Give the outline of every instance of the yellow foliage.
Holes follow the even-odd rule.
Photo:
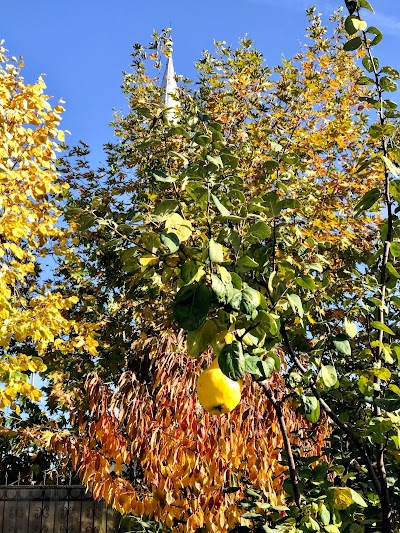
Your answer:
[[[54,251],[61,255],[67,253],[66,242],[66,231],[57,225],[59,213],[57,197],[66,187],[59,179],[55,170],[56,153],[60,151],[59,141],[64,141],[64,132],[58,130],[63,110],[62,105],[51,106],[45,93],[46,85],[41,77],[34,84],[26,84],[21,74],[22,63],[14,59],[10,62],[5,54],[5,49],[0,46],[0,285],[0,345],[4,351],[0,362],[1,378],[4,388],[0,388],[0,409],[10,405],[19,393],[35,401],[40,399],[41,393],[26,381],[26,373],[45,371],[46,367],[41,358],[50,345],[54,344],[58,349],[71,351],[88,346],[91,354],[95,355],[97,342],[93,338],[94,330],[93,326],[78,324],[66,318],[65,312],[77,302],[77,297],[66,297],[60,293],[47,290],[39,281],[38,276],[40,272],[39,259]],[[31,341],[39,357],[32,357],[18,352],[18,345]],[[72,332],[79,337],[79,343],[68,335]],[[11,340],[14,349],[9,353]]]

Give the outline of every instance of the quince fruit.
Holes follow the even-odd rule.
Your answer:
[[[197,390],[198,400],[205,410],[211,414],[219,415],[231,412],[239,403],[241,398],[242,384],[242,380],[236,381],[232,380],[223,373],[219,367],[218,362],[218,358],[215,358],[213,362],[208,369],[204,370],[199,376],[197,382]]]

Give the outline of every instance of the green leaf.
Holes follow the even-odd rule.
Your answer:
[[[214,194],[211,194],[211,198],[214,204],[217,208],[221,215],[225,216],[229,216],[231,214],[230,212],[220,201]]]
[[[395,333],[393,330],[383,323],[379,321],[372,321],[370,325],[374,328],[385,332],[391,335],[395,335]]]
[[[161,143],[161,141],[157,139],[150,139],[148,140],[138,144],[137,147],[138,150],[141,151],[147,150],[149,147],[153,148],[160,145]]]
[[[397,91],[398,86],[396,82],[391,79],[390,77],[384,76],[380,78],[380,85],[381,87],[384,91],[393,92]]]
[[[282,160],[286,163],[290,165],[296,165],[299,161],[299,157],[296,153],[292,152],[290,153],[286,153],[282,155]]]
[[[186,167],[189,163],[189,161],[184,155],[174,151],[169,151],[168,154],[168,156],[174,159],[180,159],[184,164]]]
[[[287,199],[283,199],[280,203],[281,210],[286,209],[297,209],[301,207],[301,202],[293,198],[285,198]]]
[[[393,135],[397,130],[395,125],[390,123],[386,123],[383,127],[382,132],[384,136],[389,137]]]
[[[383,409],[388,412],[392,412],[396,411],[400,409],[400,397],[396,395],[396,394],[389,390],[390,391],[386,391],[385,396],[384,398],[378,398],[374,400],[375,404],[379,407]]]
[[[362,45],[362,41],[360,37],[358,36],[348,41],[344,44],[343,49],[346,51],[353,51],[357,49]]]
[[[211,143],[212,141],[212,137],[208,135],[200,133],[196,133],[193,138],[193,142],[194,142],[200,146],[205,146]]]
[[[237,263],[238,266],[241,267],[249,268],[250,269],[258,267],[260,265],[253,259],[246,255],[245,255],[239,259]]]
[[[218,364],[222,372],[232,380],[237,381],[242,378],[246,368],[245,359],[241,343],[235,340],[230,344],[228,344],[223,347],[218,357]]]
[[[168,136],[183,136],[188,139],[190,139],[190,135],[182,126],[171,127],[168,133]]]
[[[384,381],[386,381],[390,379],[392,374],[390,370],[387,368],[384,367],[380,368],[372,368],[370,371],[374,376]]]
[[[271,231],[270,227],[266,222],[262,221],[257,221],[259,222],[256,222],[249,228],[248,233],[253,236],[257,238],[261,241],[267,238],[271,235]]]
[[[390,299],[390,303],[394,305],[398,309],[400,309],[400,297],[396,296],[391,296]],[[400,367],[400,364],[399,365]]]
[[[206,319],[211,306],[212,295],[211,290],[209,287],[203,284],[192,284],[183,287],[178,292],[173,303],[173,315],[178,325],[186,331],[193,331],[197,329],[203,324]]]
[[[327,526],[330,522],[330,512],[326,505],[322,503],[318,511],[318,516],[323,525]]]
[[[303,306],[300,297],[296,294],[289,294],[287,297],[290,305],[292,308],[293,312],[298,314],[300,318],[303,318],[304,314]]]
[[[302,394],[300,397],[302,404],[303,409],[305,414],[308,421],[314,423],[319,420],[320,410],[320,405],[318,399],[311,395],[306,395]]]
[[[68,208],[65,213],[65,216],[68,220],[73,219],[77,217],[83,213],[85,211],[81,208]]]
[[[138,107],[134,109],[139,115],[144,116],[147,118],[152,118],[153,116],[151,112],[148,108],[144,107]]]
[[[173,200],[168,199],[161,202],[154,210],[152,214],[152,217],[155,221],[160,222],[164,221],[167,217],[178,209],[179,205],[179,201]]]
[[[218,302],[225,305],[232,299],[234,292],[233,287],[231,283],[224,283],[214,272],[211,276],[211,287]]]
[[[242,518],[249,519],[259,518],[263,518],[263,515],[259,513],[249,512],[247,512],[240,516],[242,516]]]
[[[131,247],[121,251],[120,256],[120,260],[122,264],[123,264],[134,255],[134,254],[137,249],[136,247]]]
[[[264,165],[263,165],[266,170],[272,171],[278,168],[279,168],[279,162],[274,160],[267,160],[269,161],[265,161]]]
[[[361,199],[356,205],[354,209],[355,214],[357,215],[364,211],[369,210],[381,197],[381,192],[379,188],[374,188],[363,195]]]
[[[366,0],[358,0],[358,4],[359,8],[364,8],[370,10],[373,14],[374,12],[374,11],[370,3]]]
[[[396,69],[390,66],[385,66],[383,67],[382,67],[381,71],[389,76],[393,79],[400,79],[400,72]]]
[[[345,0],[345,4],[351,16],[355,12],[356,12],[358,6],[357,1],[358,0]]]
[[[373,382],[365,376],[363,374],[358,380],[357,384],[360,391],[365,397],[372,397],[374,393]]]
[[[357,9],[358,5],[357,0],[345,0],[345,3],[348,10],[351,16]]]
[[[178,237],[175,233],[166,233],[162,232],[160,236],[161,243],[166,246],[169,250],[171,254],[176,252],[179,249],[180,245],[180,241]]]
[[[272,191],[263,196],[263,201],[265,205],[266,209],[265,214],[268,216],[275,217],[279,216],[282,209],[282,204],[279,197],[277,193]]]
[[[400,256],[400,242],[393,242],[391,243],[390,244],[390,252],[393,257],[397,257]]]
[[[264,310],[260,310],[257,316],[257,321],[259,322],[259,326],[265,333],[269,338],[273,338],[278,336],[279,332],[279,324],[272,314]]]
[[[350,489],[351,491],[353,502],[360,506],[365,508],[369,506],[368,505],[359,493],[352,489]]]
[[[96,217],[88,213],[79,217],[78,221],[77,221],[79,225],[79,231],[83,231],[87,230],[93,226],[96,222]]]
[[[160,170],[156,170],[158,171],[153,171],[153,173],[152,174],[155,179],[160,182],[171,183],[176,181],[176,177],[171,176],[167,175],[164,171]]]
[[[316,271],[320,273],[323,273],[323,266],[319,263],[311,263],[307,265],[310,270]]]
[[[373,79],[366,76],[361,76],[357,81],[356,83],[359,85],[374,85],[375,83],[375,81]]]
[[[204,324],[197,329],[189,332],[187,336],[187,340],[188,352],[190,357],[195,358],[199,357],[208,347],[217,334],[217,327],[215,323],[211,320],[207,320]]]
[[[258,369],[260,373],[260,376],[264,379],[268,379],[271,375],[275,368],[275,362],[274,358],[270,357],[268,357],[264,360],[260,360],[257,364]]]
[[[318,400],[317,406],[314,411],[310,412],[312,413],[305,414],[305,416],[308,422],[313,423],[317,423],[320,417],[320,403]]]
[[[239,157],[235,156],[236,155],[224,151],[220,153],[220,156],[224,165],[225,166],[230,167],[235,169],[238,167],[239,161]]]
[[[261,373],[258,364],[260,362],[260,358],[257,356],[251,356],[247,354],[245,354],[245,371],[253,375],[257,376],[261,376]]]
[[[242,294],[241,305],[241,309],[245,314],[250,315],[259,307],[261,300],[261,296],[259,292],[251,287],[248,287],[243,290]]]
[[[374,72],[374,67],[377,72],[379,68],[379,61],[378,59],[374,57],[373,59],[373,63],[371,60],[368,56],[365,56],[362,61],[362,63],[365,69],[369,72]]]
[[[320,373],[321,371],[321,377],[324,384],[328,389],[335,387],[338,381],[336,370],[334,366],[330,365],[322,365],[321,368]]]
[[[394,175],[392,176],[398,177],[398,170],[392,161],[387,157],[383,155],[381,155],[381,158],[385,165],[388,171]]]
[[[199,266],[193,261],[192,260],[188,260],[182,265],[180,273],[181,277],[185,284],[189,284],[194,282],[199,270]]]
[[[224,261],[224,257],[223,246],[219,243],[211,239],[209,242],[209,257],[211,261],[217,263],[221,263]]]
[[[371,33],[376,36],[375,37],[370,43],[370,46],[374,46],[378,44],[382,40],[383,36],[382,32],[377,28],[372,26],[367,29],[368,34],[369,33]]]
[[[234,272],[230,272],[231,276],[231,279],[233,286],[241,291],[243,287],[243,282],[241,278],[238,274]]]
[[[206,158],[209,162],[218,168],[222,168],[223,167],[223,163],[221,157],[219,156],[215,156],[207,155]]]
[[[370,168],[371,163],[373,163],[376,159],[377,158],[369,159],[362,158],[362,164],[359,165],[355,172],[358,173]],[[369,103],[371,103],[370,101]]]
[[[230,303],[229,304],[233,310],[239,311],[241,306],[242,294],[241,290],[234,288],[233,291],[232,296],[228,303]]]
[[[308,275],[302,275],[294,280],[296,284],[302,287],[311,291],[315,291],[316,287],[313,276]]]
[[[281,367],[281,361],[277,354],[276,354],[273,352],[268,352],[269,355],[267,355],[273,359],[274,359],[275,363],[275,369],[278,373]]]
[[[345,23],[345,28],[347,32],[350,36],[355,34],[356,33],[361,29],[366,29],[366,22],[357,17],[351,16],[350,16],[346,18]]]
[[[339,334],[332,338],[333,345],[335,350],[342,355],[349,356],[351,355],[351,347],[347,336],[342,334]]]
[[[224,284],[228,285],[232,285],[233,288],[232,281],[232,276],[231,274],[225,267],[218,265],[218,269],[220,277]]]

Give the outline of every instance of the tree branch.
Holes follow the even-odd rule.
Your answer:
[[[344,432],[360,453],[365,462],[366,466],[378,495],[381,496],[381,484],[376,473],[373,465],[364,446],[359,440],[355,432],[344,422],[338,416],[325,401],[321,396],[315,385],[310,384],[310,387],[314,396],[320,403],[322,409],[340,429]],[[281,327],[281,334],[287,350],[295,366],[303,373],[307,371],[295,353],[288,337],[286,329],[283,324]]]
[[[274,408],[276,412],[282,435],[285,449],[288,459],[289,472],[293,490],[295,502],[300,511],[302,510],[301,503],[301,497],[296,469],[296,467],[292,449],[285,421],[282,410],[281,403],[276,400],[270,388],[268,381],[267,380],[259,383],[264,390],[267,396]]]

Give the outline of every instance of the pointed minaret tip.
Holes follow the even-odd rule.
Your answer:
[[[167,109],[167,118],[172,122],[176,122],[177,119],[176,114],[176,109],[181,106],[179,102],[176,98],[176,92],[178,88],[176,83],[175,74],[172,55],[172,47],[171,50],[171,54],[169,54],[161,86],[164,90],[164,99],[165,105]]]

